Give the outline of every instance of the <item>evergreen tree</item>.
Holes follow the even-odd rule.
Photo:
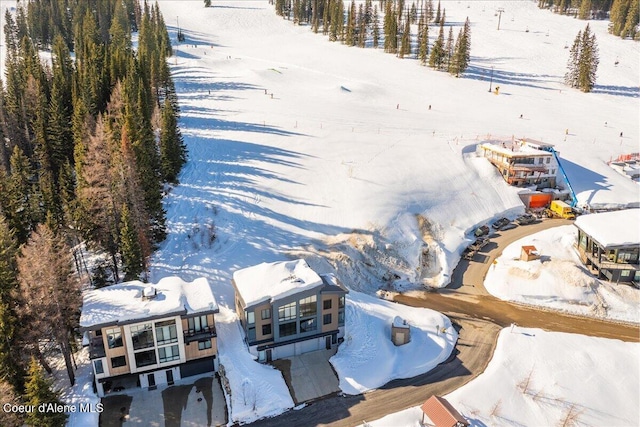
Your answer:
[[[36,408],[42,404],[62,405],[59,394],[53,390],[53,386],[52,381],[46,378],[41,368],[36,360],[32,357],[29,367],[26,385],[25,400],[25,404],[32,405]],[[67,414],[54,411],[40,411],[36,410],[27,414],[26,421],[29,426],[40,427],[59,427],[65,425],[67,418]]]
[[[377,5],[374,5],[372,23],[372,39],[373,47],[377,49],[379,42],[380,35],[379,32],[379,17],[378,12]]]
[[[570,57],[568,63],[568,69],[565,75],[565,84],[579,89],[585,92],[590,92],[595,85],[597,68],[599,63],[598,49],[595,34],[592,33],[588,23],[584,31],[579,32],[575,39],[570,52]]]
[[[355,0],[352,0],[347,16],[347,24],[346,29],[345,44],[349,46],[355,46],[356,16],[356,11]]]
[[[204,0],[205,9],[206,8],[211,7],[211,0]]]
[[[160,160],[163,179],[168,182],[173,183],[177,183],[177,176],[186,161],[187,150],[182,138],[177,122],[175,112],[171,105],[169,99],[166,99],[162,111],[162,115],[160,137]]]
[[[441,22],[441,9],[440,0],[438,2],[437,9],[435,17],[434,23],[439,25]]]
[[[364,48],[366,43],[367,33],[367,20],[364,5],[360,4],[359,6],[357,23],[358,23],[357,39],[358,41],[357,43],[359,47]]]
[[[464,26],[460,31],[456,40],[452,61],[449,71],[457,77],[466,70],[470,61],[470,48],[471,44],[470,37],[470,24],[469,19],[467,16]]]
[[[609,31],[614,35],[618,36],[622,36],[623,30],[625,26],[627,20],[627,16],[631,5],[632,0],[613,0],[613,2],[610,13],[610,22]]]
[[[410,18],[408,12],[406,20],[405,18],[405,23],[403,32],[401,40],[401,45],[399,55],[400,59],[411,54],[411,50],[410,27]]]
[[[125,203],[121,209],[121,217],[120,221],[121,225],[120,235],[122,262],[123,260],[123,269],[125,273],[125,280],[138,280],[141,274],[146,270],[144,257],[139,242],[139,237],[130,212],[128,207]]]
[[[434,43],[432,47],[431,52],[429,59],[429,66],[437,70],[441,69],[444,63],[446,53],[444,46],[444,28],[441,24],[438,37]]]
[[[419,23],[418,48],[418,58],[422,66],[426,65],[428,57],[429,50],[428,39],[428,24],[425,19],[424,15],[421,15]]]
[[[434,9],[433,0],[429,0],[427,1],[426,18],[426,22],[427,24],[433,20],[434,18]]]
[[[21,392],[23,388],[23,380],[24,372],[21,366],[20,359],[21,350],[18,345],[17,333],[18,329],[14,295],[18,287],[16,257],[18,252],[17,243],[4,217],[0,213],[0,379],[3,378],[10,382],[13,390]],[[0,411],[0,422],[2,419],[2,411]]]
[[[454,50],[453,27],[450,27],[447,39],[445,46],[445,62],[444,64],[446,69],[450,72],[452,71],[451,66]]]
[[[578,81],[578,88],[584,92],[590,92],[596,84],[596,74],[599,61],[597,42],[594,34],[592,34],[588,23],[583,33],[582,37],[578,70],[579,70]]]
[[[639,34],[638,29],[639,22],[640,18],[639,2],[640,0],[631,0],[631,3],[627,15],[624,26],[620,34],[621,37],[626,38],[628,37],[633,39],[637,39]]]
[[[591,0],[581,0],[580,9],[579,8],[578,18],[583,20],[590,19],[591,13],[591,7],[592,5]]]

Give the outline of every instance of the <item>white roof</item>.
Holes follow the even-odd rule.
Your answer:
[[[606,247],[610,246],[635,245],[640,244],[640,209],[630,209],[624,210],[592,214],[579,216],[576,220],[575,225],[581,229],[599,243]]]
[[[191,282],[186,282],[177,277],[168,277],[160,280],[156,285],[134,281],[109,286],[89,291],[84,294],[82,311],[79,325],[84,328],[104,324],[126,323],[137,320],[171,314],[193,314],[203,312],[218,311],[218,307],[208,282],[206,278],[199,278]],[[143,293],[154,287],[157,294],[152,298],[142,298]]]
[[[300,292],[314,288],[323,284],[319,275],[309,267],[305,260],[299,260],[269,263],[264,263],[236,271],[233,275],[235,286],[247,307],[266,301],[272,302]]]
[[[393,320],[393,327],[400,328],[409,329],[409,326],[406,321],[399,316],[395,316]]]

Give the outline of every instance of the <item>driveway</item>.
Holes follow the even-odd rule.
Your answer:
[[[227,422],[226,403],[219,380],[211,374],[188,378],[178,381],[175,385],[164,387],[159,387],[155,390],[139,389],[128,389],[126,393],[111,395],[102,399],[104,410],[100,417],[100,427],[121,427],[125,425],[168,427],[195,426],[202,427],[224,426]]]
[[[526,327],[537,327],[553,331],[571,332],[635,342],[640,341],[640,328],[591,318],[566,315],[558,312],[528,308],[509,303],[488,295],[483,285],[484,278],[492,261],[501,254],[503,248],[517,239],[542,230],[572,223],[566,220],[545,220],[539,223],[520,227],[499,233],[485,249],[480,262],[461,261],[453,272],[451,286],[436,292],[421,292],[412,297],[405,295],[395,296],[396,301],[408,305],[426,307],[442,312],[451,319],[459,334],[458,342],[450,358],[428,373],[409,379],[392,381],[379,389],[362,395],[330,398],[315,402],[298,411],[290,411],[278,417],[258,421],[251,425],[275,427],[286,425],[351,426],[380,418],[384,415],[422,404],[432,394],[445,395],[467,383],[485,370],[494,352],[499,330],[513,322]]]
[[[296,405],[301,403],[315,400],[319,398],[339,391],[339,382],[335,372],[329,362],[329,358],[335,354],[336,350],[335,348],[331,350],[322,350],[311,352],[285,359],[274,361],[272,364],[282,372],[292,397]]]

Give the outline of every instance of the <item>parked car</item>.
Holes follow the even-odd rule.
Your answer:
[[[517,227],[518,225],[515,223],[514,223],[511,222],[506,225],[500,228],[501,231],[504,231],[513,229]]]
[[[535,215],[528,213],[526,213],[516,218],[515,222],[520,225],[527,225],[532,223],[536,221],[537,219]]]
[[[493,223],[492,222],[492,227],[495,229],[499,230],[506,226],[506,225],[510,223],[510,220],[507,218],[502,217]]]
[[[474,235],[477,237],[483,236],[489,234],[490,230],[490,228],[486,225],[482,225],[484,226],[479,227],[475,230]]]
[[[481,236],[476,239],[469,247],[469,249],[474,251],[478,251],[488,244],[490,240],[488,236]]]

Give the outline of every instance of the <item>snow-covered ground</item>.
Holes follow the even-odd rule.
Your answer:
[[[583,266],[573,246],[577,238],[577,228],[571,224],[546,230],[533,234],[514,242],[505,248],[501,255],[487,272],[484,284],[487,291],[501,299],[534,305],[583,315],[640,323],[640,290],[628,285],[622,284],[617,285],[610,282],[598,280]],[[534,245],[541,254],[541,259],[527,262],[520,260],[521,246]]]
[[[495,353],[486,371],[474,380],[445,397],[470,422],[472,427],[497,426],[535,426],[578,425],[620,427],[637,426],[640,419],[640,410],[637,403],[640,399],[640,392],[638,355],[640,344],[587,336],[515,327],[512,332],[509,327],[501,332]],[[423,414],[418,406],[385,417],[368,424],[377,427],[418,427]]]
[[[359,394],[380,387],[393,379],[408,378],[427,372],[448,358],[457,340],[457,333],[446,316],[432,310],[410,307],[393,303],[353,291],[347,298],[346,315],[346,331],[345,342],[339,347],[338,352],[330,361],[338,374],[340,382],[340,389],[347,394]],[[410,327],[411,342],[397,347],[391,342],[391,324],[396,315],[405,321]]]
[[[449,23],[458,28],[468,15],[472,23],[472,54],[470,70],[460,79],[419,66],[415,59],[401,60],[378,49],[360,49],[329,42],[325,37],[277,16],[267,1],[219,2],[207,9],[198,1],[164,1],[159,4],[174,37],[178,18],[187,40],[175,46],[177,57],[170,58],[182,109],[181,125],[192,158],[180,177],[182,184],[167,197],[170,236],[154,259],[154,275],[200,271],[227,279],[231,270],[264,261],[274,261],[289,251],[308,258],[316,255],[327,261],[349,287],[370,292],[399,275],[402,284],[443,286],[467,242],[465,234],[476,225],[504,213],[515,214],[523,209],[514,189],[508,188],[487,161],[473,157],[474,144],[482,141],[526,136],[555,144],[581,201],[592,206],[640,204],[637,185],[609,168],[604,162],[619,154],[638,150],[638,44],[606,35],[606,22],[591,22],[600,44],[599,86],[589,95],[562,85],[570,43],[585,22],[538,10],[535,2],[443,2]],[[215,224],[219,240],[210,248],[189,233]],[[502,87],[498,96],[487,91],[491,72],[494,86]],[[497,7],[504,7],[500,32],[496,30]]]
[[[167,195],[168,236],[152,259],[151,281],[175,274],[187,281],[206,276],[220,306],[219,327],[220,357],[236,390],[255,390],[255,405],[233,402],[233,419],[248,420],[290,408],[283,382],[240,352],[242,336],[235,322],[233,292],[230,282],[233,271],[251,265],[302,256],[320,272],[334,272],[349,288],[370,293],[393,282],[404,288],[445,285],[468,240],[466,234],[478,224],[499,216],[516,214],[523,210],[515,189],[508,187],[490,164],[474,155],[475,143],[525,136],[555,144],[581,204],[594,206],[637,206],[640,202],[637,185],[607,166],[606,161],[621,154],[638,151],[638,115],[640,54],[638,43],[608,36],[605,21],[590,22],[600,45],[598,84],[591,95],[570,89],[562,84],[570,44],[586,22],[537,10],[536,1],[441,1],[449,24],[458,29],[468,15],[472,24],[472,54],[470,70],[460,79],[419,66],[413,58],[402,60],[378,50],[342,46],[276,15],[267,1],[220,1],[205,9],[201,0],[158,2],[174,41],[178,18],[187,41],[174,46],[176,55],[170,59],[182,112],[181,127],[191,157],[180,176],[180,184]],[[360,317],[370,319],[367,303],[352,292],[352,307],[360,306]],[[527,343],[513,342],[514,354],[533,355]],[[262,392],[275,393],[277,402],[268,407],[260,402]],[[354,389],[376,386],[354,376]],[[632,369],[621,378],[638,383],[638,373]],[[590,366],[581,365],[574,375],[588,377]],[[380,379],[410,374],[389,369]],[[498,96],[488,92],[489,78],[501,90]],[[504,8],[500,31],[496,31],[498,7]],[[562,393],[563,389],[549,385],[547,394]],[[601,407],[588,400],[584,411]],[[245,379],[260,368],[258,378]],[[412,359],[423,367],[432,363]],[[550,409],[539,417],[556,413]]]

